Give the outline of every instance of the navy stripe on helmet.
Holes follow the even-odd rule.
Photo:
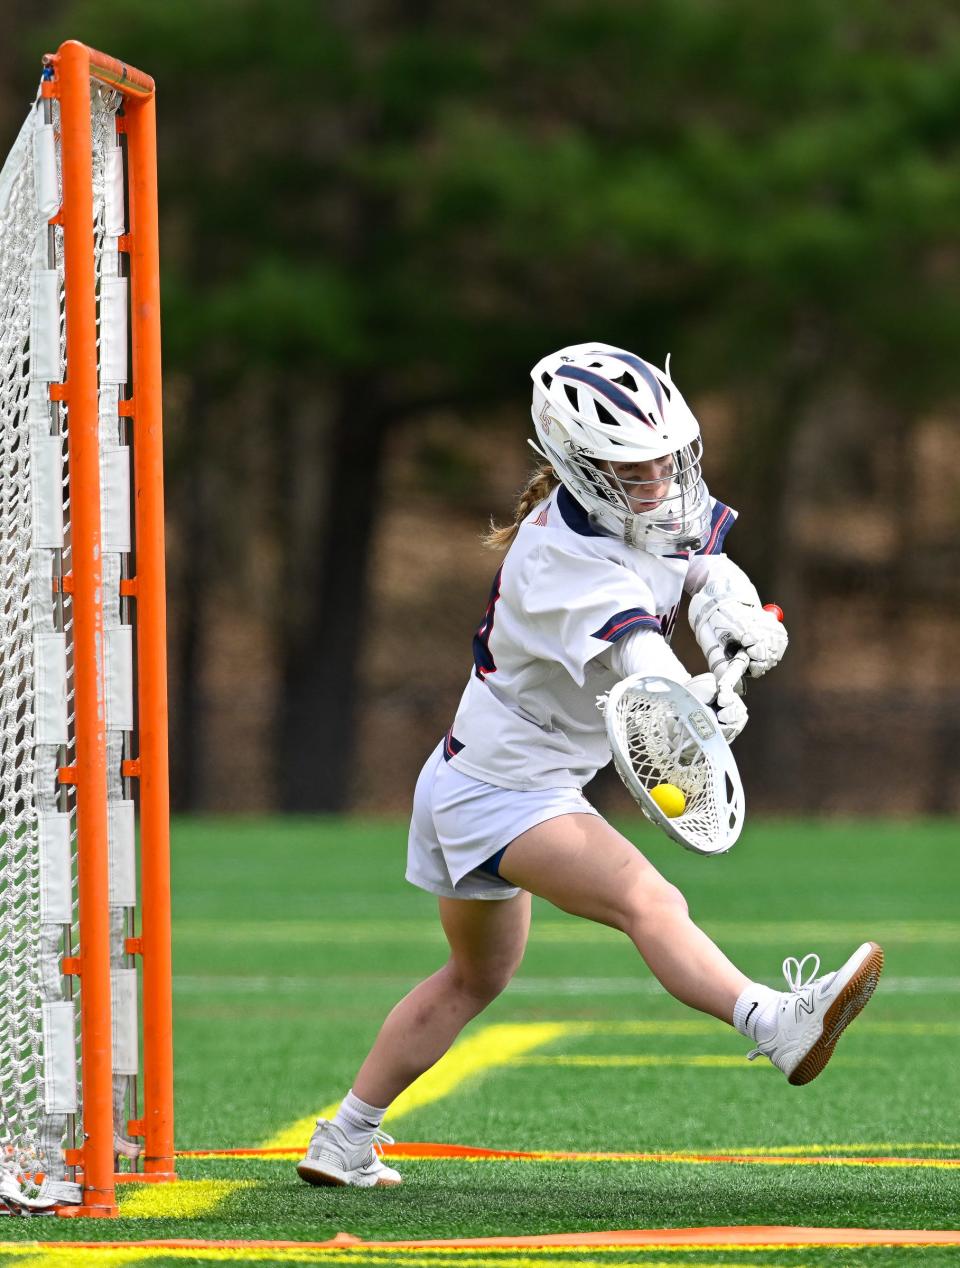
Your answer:
[[[555,377],[561,377],[583,383],[594,388],[619,408],[646,424],[650,428],[654,429],[655,425],[630,398],[625,391],[601,376],[584,369],[564,365],[557,370]]]
[[[662,386],[647,364],[634,355],[624,351],[603,354],[611,356],[624,362],[637,371],[649,386],[655,397],[658,407],[662,413],[664,407]]]

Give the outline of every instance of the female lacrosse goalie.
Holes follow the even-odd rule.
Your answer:
[[[783,962],[789,990],[780,992],[749,980],[691,920],[682,894],[590,806],[580,790],[612,756],[596,698],[628,674],[655,674],[680,682],[714,710],[725,737],[732,741],[748,720],[743,699],[724,686],[727,642],[733,641],[749,655],[749,674],[758,678],[779,663],[788,643],[784,627],[762,605],[748,577],[721,552],[736,513],[709,495],[701,475],[699,426],[668,373],[619,348],[593,342],[566,348],[540,361],[532,370],[534,445],[544,460],[519,498],[513,526],[491,531],[487,543],[506,551],[473,643],[474,667],[450,729],[428,759],[416,786],[406,879],[439,897],[439,915],[451,952],[447,963],[394,1006],[333,1121],[320,1120],[297,1172],[313,1185],[398,1185],[401,1176],[380,1157],[381,1121],[392,1100],[444,1054],[466,1024],[504,989],[522,960],[534,893],[569,912],[622,930],[666,989],[682,1002],[731,1024],[795,1084],[809,1082],[828,1062],[840,1033],[870,999],[884,956],[875,943],[865,943],[835,972],[818,979],[819,957]],[[689,618],[709,671],[692,678],[668,646],[684,591],[691,595]]]

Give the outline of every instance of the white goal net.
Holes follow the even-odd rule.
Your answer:
[[[26,1210],[81,1199],[69,1152],[82,1134],[79,1030],[81,979],[65,971],[83,936],[78,922],[76,791],[62,772],[76,763],[73,679],[69,465],[69,410],[55,388],[67,379],[62,229],[52,224],[61,202],[58,101],[37,98],[0,174],[0,733],[0,1204]],[[133,724],[133,642],[119,587],[131,553],[129,451],[118,406],[127,380],[127,299],[119,246],[124,229],[123,159],[115,124],[120,96],[92,83],[91,105],[98,356],[110,853],[110,905],[115,1115],[118,1152],[136,1153],[124,1140],[124,1114],[137,1070],[136,971],[124,949],[136,901],[133,808],[121,777],[121,763]]]

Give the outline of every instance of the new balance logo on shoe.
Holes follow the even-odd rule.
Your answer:
[[[815,1006],[813,998],[813,993],[811,990],[806,997],[798,997],[796,1004],[796,1017],[799,1022],[801,1012],[811,1015],[815,1012]]]

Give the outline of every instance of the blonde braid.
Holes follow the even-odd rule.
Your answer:
[[[541,464],[533,472],[525,487],[521,491],[514,509],[514,520],[512,524],[498,527],[491,518],[489,531],[482,538],[483,544],[492,549],[505,550],[513,541],[522,522],[533,508],[546,498],[559,481],[552,467],[548,464]]]

